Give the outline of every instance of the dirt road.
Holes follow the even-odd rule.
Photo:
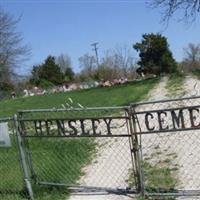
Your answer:
[[[177,181],[176,186],[177,189],[196,189],[200,187],[200,156],[199,158],[200,150],[200,131],[193,131],[193,134],[187,132],[181,133],[166,134],[164,135],[160,134],[142,137],[142,141],[144,148],[143,150],[144,158],[150,157],[155,150],[155,147],[159,146],[162,157],[158,155],[149,162],[157,162],[161,159],[166,159],[168,155],[174,155],[174,157],[170,157],[172,166],[179,168],[175,173],[175,177]],[[101,187],[127,187],[128,185],[127,181],[129,178],[129,170],[131,167],[131,160],[129,146],[129,142],[127,138],[123,139],[108,139],[104,141],[99,149],[96,157],[92,163],[84,169],[85,174],[81,179],[79,183],[82,185]],[[71,194],[70,200],[119,200],[127,200],[134,199],[131,197],[109,194],[101,194],[95,195],[81,194],[75,194]],[[185,84],[184,83],[185,96],[200,95],[200,81],[192,77],[186,77]],[[156,87],[149,93],[149,99],[164,99],[168,98],[167,94],[166,85],[168,79],[165,76]],[[151,109],[146,106],[141,109]]]

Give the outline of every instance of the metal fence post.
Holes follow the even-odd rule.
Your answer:
[[[16,113],[14,116],[15,129],[16,127],[17,142],[18,146],[20,155],[20,160],[23,173],[25,185],[29,195],[30,199],[33,200],[34,198],[31,182],[28,170],[28,167],[26,162],[26,158],[25,154],[23,141],[21,136],[20,133],[20,129],[18,119]]]
[[[131,109],[127,109],[125,112],[126,117],[128,117],[127,121],[126,119],[127,130],[128,134],[132,136],[130,137],[128,137],[130,150],[131,157],[132,167],[133,176],[136,189],[137,192],[138,190],[138,177],[137,173],[138,174],[136,165],[134,152],[133,147],[133,136],[132,138],[133,134],[132,134],[133,132],[132,123],[130,111],[129,110]]]
[[[141,163],[142,163],[141,146],[139,145],[137,131],[136,122],[136,118],[134,113],[135,111],[133,107],[130,107],[130,113],[132,117],[132,124],[130,123],[131,132],[132,136],[133,144],[133,150],[135,161],[136,170],[137,174],[138,182],[138,190],[141,194],[143,196],[145,195],[144,182],[143,167]]]
[[[34,169],[33,164],[32,154],[29,144],[28,140],[25,138],[23,139],[24,145],[24,151],[26,152],[28,165],[30,169],[31,177],[32,180],[34,180],[34,183],[37,183],[37,176]],[[20,127],[23,133],[23,130],[25,130],[25,126],[23,121],[20,121]],[[19,113],[18,119],[21,119],[22,117],[22,113]]]

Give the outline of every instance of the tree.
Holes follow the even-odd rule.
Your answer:
[[[167,38],[163,36],[160,34],[156,34],[150,33],[152,34],[144,34],[142,37],[142,41],[133,45],[134,49],[139,52],[139,55],[140,59],[138,62],[138,64],[141,68],[143,70],[147,73],[161,74],[162,73],[170,73],[176,71],[176,63],[169,48],[169,45],[167,41]]]
[[[72,81],[74,78],[75,73],[74,73],[72,68],[71,65],[71,58],[66,54],[62,54],[56,58],[56,64],[58,64],[59,68],[60,66],[61,71],[64,75],[65,77],[65,81]]]
[[[16,29],[19,19],[14,19],[10,14],[6,12],[1,8],[0,9],[0,82],[3,83],[10,83],[12,78],[15,74],[17,69],[27,57],[29,55],[30,51],[30,50],[27,46],[22,44],[22,36]]]
[[[184,48],[185,57],[184,59],[185,61],[196,62],[200,62],[200,44],[196,44],[190,43],[189,42],[188,47]]]
[[[72,69],[71,67],[67,67],[65,71],[65,75],[64,73],[65,77],[65,81],[73,81],[74,79],[75,74]]]
[[[197,44],[189,43],[187,47],[185,48],[184,49],[184,58],[182,63],[182,67],[184,71],[193,71],[199,69],[200,69],[200,44]]]
[[[51,56],[48,56],[43,64],[36,66],[33,67],[32,73],[32,77],[30,81],[31,83],[35,83],[36,85],[40,85],[42,81],[47,81],[51,83],[51,84],[58,85],[63,83],[64,81],[64,75],[59,67],[55,62],[55,57]]]
[[[31,71],[32,75],[30,79],[30,83],[38,86],[40,83],[40,76],[41,66],[33,66],[32,73]]]
[[[115,61],[114,61],[116,66],[118,66],[118,68],[119,68],[121,72],[120,76],[123,77],[127,77],[128,75],[129,70],[134,66],[134,59],[132,55],[131,54],[131,49],[126,45],[120,45],[116,46],[113,50],[113,56]]]
[[[196,19],[200,12],[200,0],[151,0],[150,2],[150,6],[153,8],[159,8],[165,10],[163,11],[162,20],[163,22],[167,22],[168,24],[169,19],[176,13],[178,13],[178,11],[182,11],[183,14],[181,14],[181,20],[188,22],[194,21]]]
[[[63,54],[59,55],[56,59],[56,65],[57,63],[60,68],[63,74],[64,73],[65,73],[68,68],[71,68],[71,58],[66,54]]]
[[[82,73],[86,75],[90,78],[94,77],[93,76],[94,69],[97,68],[96,60],[94,56],[91,56],[87,53],[85,54],[79,58],[80,67],[82,68]]]
[[[63,73],[62,73],[60,68],[59,67],[56,63],[55,61],[55,57],[51,56],[48,56],[45,61],[43,65],[40,67],[42,68],[40,74],[40,79],[44,79],[48,81],[54,83],[52,84],[58,85],[63,83],[64,79]]]
[[[101,63],[97,70],[96,71],[96,76],[98,79],[111,80],[115,79],[116,78],[120,78],[120,76],[121,72],[119,67],[116,61],[117,56],[115,54],[113,51],[114,50],[108,50],[105,54],[101,61]]]
[[[81,73],[81,77],[85,79],[91,79],[100,80],[104,79],[105,80],[111,80],[121,78],[128,78],[130,70],[132,72],[133,72],[134,60],[132,56],[131,51],[129,47],[125,45],[117,45],[115,48],[107,50],[101,60],[98,66],[97,65],[95,57],[91,56],[88,54],[86,54],[79,59],[80,63],[80,65],[83,69]]]
[[[105,55],[102,59],[101,64],[97,70],[98,72],[98,74],[101,79],[110,80],[121,78],[127,78],[131,68],[134,66],[134,60],[131,54],[130,49],[128,46],[124,45],[119,45],[114,48],[107,51]]]

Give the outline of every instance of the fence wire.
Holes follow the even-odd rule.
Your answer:
[[[130,107],[108,108],[73,109],[55,109],[20,111],[18,116],[19,129],[17,129],[21,134],[26,163],[28,167],[28,175],[30,175],[32,188],[34,192],[34,199],[38,200],[55,199],[66,199],[70,196],[70,192],[75,190],[81,192],[110,192],[122,194],[128,194],[133,192],[137,192],[147,196],[154,196],[165,197],[171,196],[178,199],[183,196],[190,196],[189,199],[196,199],[200,194],[200,121],[200,98],[195,97],[193,98],[141,103],[131,105]],[[0,147],[0,199],[7,200],[19,200],[28,199],[21,166],[18,139],[17,141],[13,120],[8,118],[3,118],[0,122],[8,122],[9,131],[9,135],[11,139],[11,147]]]
[[[22,170],[20,164],[20,158],[17,141],[16,133],[14,129],[14,121],[10,118],[0,118],[0,124],[4,123],[3,124],[3,126],[8,126],[8,131],[10,139],[11,145],[10,147],[0,147],[0,199],[2,200],[6,200],[27,199],[27,195],[24,184]]]
[[[129,130],[130,116],[128,116],[127,110],[119,108],[111,109],[74,110],[66,110],[38,112],[21,112],[20,121],[22,128],[22,135],[25,141],[25,145],[30,168],[31,176],[34,183],[38,186],[67,186],[68,189],[76,189],[84,191],[117,191],[118,188],[121,191],[129,191],[135,188],[132,152],[131,151],[132,146],[131,141],[131,134]],[[37,189],[35,194],[37,198]]]
[[[140,104],[141,105],[133,106],[135,114],[134,116],[136,125],[136,133],[137,131],[140,145],[141,160],[140,161],[142,167],[141,170],[141,174],[143,181],[144,191],[148,194],[156,194],[159,196],[164,196],[173,194],[182,196],[195,195],[200,195],[200,159],[199,155],[200,151],[200,115],[199,111],[200,103],[200,98],[196,98],[190,99],[172,101]],[[145,116],[148,112],[150,123],[145,122]],[[164,112],[160,118],[161,125],[157,122],[159,121],[158,112]],[[176,119],[174,116],[171,109],[175,109]],[[187,129],[188,127],[188,131],[182,131],[182,128]],[[192,112],[189,112],[188,109],[192,109]],[[179,115],[181,109],[182,115]],[[191,197],[190,197],[190,199],[196,199]]]

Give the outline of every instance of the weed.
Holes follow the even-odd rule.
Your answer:
[[[157,190],[170,191],[174,189],[176,182],[176,181],[173,176],[169,167],[164,166],[160,167],[159,164],[153,165],[149,164],[148,162],[144,162],[143,166],[144,168],[144,174],[146,178],[146,189],[149,190],[153,190],[153,191]]]
[[[176,74],[171,74],[167,83],[166,88],[168,92],[168,96],[178,96],[183,95],[184,91],[183,88],[185,76],[184,75],[179,73],[174,73]]]

